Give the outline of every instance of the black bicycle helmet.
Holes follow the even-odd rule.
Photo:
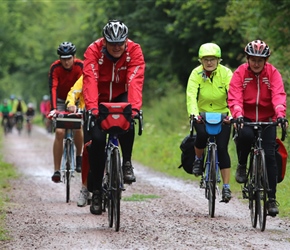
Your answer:
[[[262,57],[266,58],[270,56],[271,53],[270,50],[269,46],[263,41],[259,40],[254,40],[246,45],[245,49],[245,53],[249,56],[253,56]]]
[[[62,58],[69,58],[75,55],[76,51],[76,49],[75,45],[70,42],[62,42],[59,46],[57,50],[57,54]]]
[[[128,29],[126,25],[120,21],[116,20],[112,20],[108,22],[103,29],[103,35],[107,42],[124,42],[128,36]]]

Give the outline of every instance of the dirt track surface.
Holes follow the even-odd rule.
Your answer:
[[[289,221],[268,217],[265,232],[260,232],[259,228],[255,229],[251,227],[248,206],[234,197],[229,204],[217,203],[215,218],[208,218],[207,201],[204,197],[204,190],[199,189],[198,183],[186,182],[157,173],[135,162],[135,174],[138,182],[126,187],[123,197],[135,194],[155,195],[159,198],[142,201],[121,201],[121,224],[119,232],[115,232],[113,228],[108,227],[106,212],[99,216],[90,214],[89,206],[82,208],[77,207],[76,203],[81,185],[81,179],[78,173],[73,180],[71,193],[72,199],[70,203],[65,203],[65,185],[52,183],[51,176],[53,172],[52,155],[52,148],[53,136],[48,134],[41,128],[34,127],[30,139],[26,134],[18,135],[15,130],[4,139],[3,153],[6,161],[14,164],[23,176],[19,179],[12,181],[12,191],[8,194],[11,199],[7,209],[7,228],[10,232],[11,240],[6,242],[0,242],[0,249],[115,249],[215,249],[290,249],[290,225]]]

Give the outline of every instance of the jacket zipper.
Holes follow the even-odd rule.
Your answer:
[[[256,106],[256,122],[258,122],[259,114],[258,116],[259,110],[258,106],[259,104],[260,90],[259,79],[259,75],[257,76],[256,74],[257,84],[257,91]]]

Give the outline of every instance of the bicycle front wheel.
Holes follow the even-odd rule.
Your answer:
[[[113,208],[113,213],[114,221],[115,231],[119,231],[120,223],[120,204],[122,188],[121,189],[122,182],[121,184],[122,178],[122,173],[119,149],[115,147],[112,153],[112,194]]]
[[[208,198],[209,214],[211,218],[213,218],[215,213],[215,209],[216,191],[216,149],[215,145],[212,145],[210,149],[210,161],[208,181]]]
[[[65,145],[66,155],[66,172],[65,176],[66,180],[66,202],[68,203],[70,200],[70,183],[71,171],[72,157],[72,153],[73,147],[71,141],[67,140],[66,141]]]
[[[106,163],[107,171],[106,175],[107,179],[107,185],[106,189],[107,189],[105,196],[106,196],[104,202],[104,207],[106,204],[108,211],[108,219],[109,227],[112,227],[113,225],[113,217],[114,205],[112,199],[112,181],[113,183],[112,176],[113,167],[112,162],[112,154],[109,159]]]
[[[266,167],[265,158],[265,154],[264,149],[260,150],[260,155],[257,156],[258,160],[257,164],[258,168],[258,188],[259,188],[257,192],[257,201],[259,204],[259,212],[258,210],[259,220],[260,230],[263,231],[265,230],[266,224],[267,209],[266,204],[267,198],[268,184],[268,180]]]
[[[257,166],[257,158],[252,151],[251,156],[249,174],[247,188],[248,188],[249,204],[250,212],[252,227],[256,228],[257,224],[258,210],[258,205],[256,195],[257,195],[256,186],[256,180],[257,170],[256,172]]]

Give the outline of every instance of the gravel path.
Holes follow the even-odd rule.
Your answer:
[[[277,249],[290,249],[290,225],[289,221],[268,217],[265,232],[251,227],[247,205],[234,197],[228,204],[216,203],[216,218],[208,218],[207,202],[204,197],[204,190],[200,190],[197,183],[187,182],[154,172],[147,167],[134,163],[137,182],[127,187],[122,197],[129,197],[134,194],[153,195],[159,197],[142,201],[121,201],[121,224],[119,232],[115,232],[113,228],[108,227],[106,212],[99,216],[90,214],[88,206],[81,208],[77,207],[76,202],[81,184],[81,179],[78,173],[73,180],[71,194],[73,200],[69,203],[65,203],[65,185],[52,183],[50,179],[53,171],[52,156],[52,148],[53,136],[48,134],[41,128],[34,127],[30,138],[24,133],[20,136],[14,131],[5,138],[3,150],[5,161],[13,163],[21,174],[21,178],[12,181],[12,191],[8,194],[11,199],[7,209],[7,228],[10,232],[11,241],[0,242],[0,249],[116,249],[154,249],[158,250],[177,249]]]

